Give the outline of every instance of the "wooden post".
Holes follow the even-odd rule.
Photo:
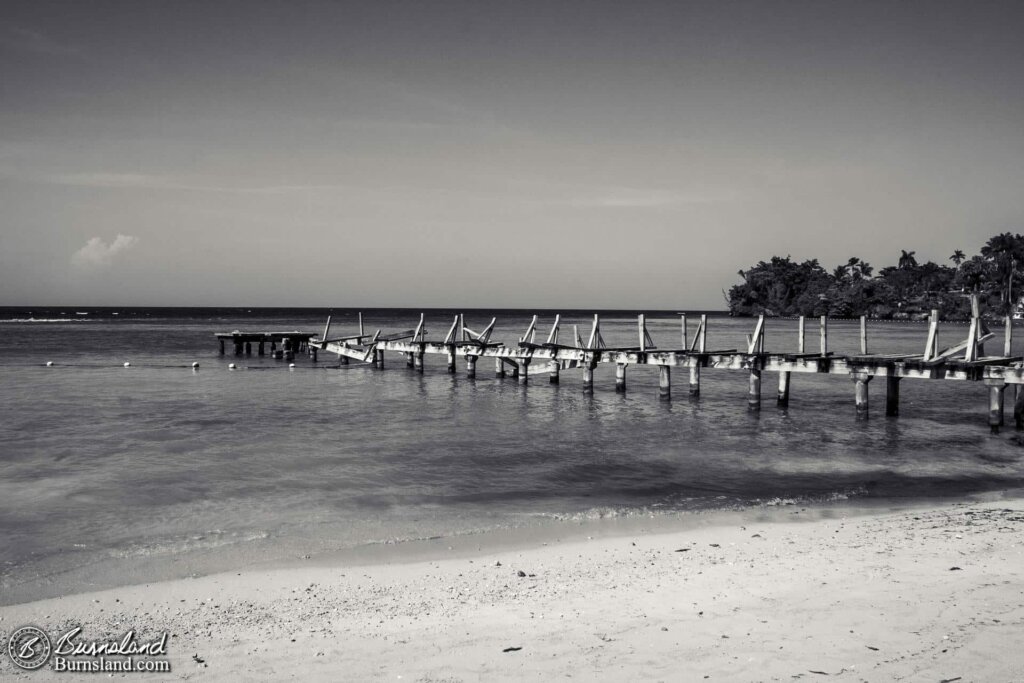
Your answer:
[[[556,359],[552,359],[549,363],[549,368],[550,372],[549,379],[549,384],[559,384],[560,378],[560,362]]]
[[[594,377],[593,373],[597,363],[592,359],[586,358],[584,360],[583,385],[583,389],[584,393],[593,394]]]
[[[858,418],[868,418],[869,398],[868,384],[873,377],[865,372],[852,372],[851,377],[855,383],[855,401],[856,411]]]
[[[692,363],[689,367],[689,394],[691,398],[698,398],[700,394],[700,370],[699,359],[694,358]]]
[[[681,338],[682,344],[681,349],[688,350],[687,320],[686,315],[682,313],[681,318]]]
[[[638,314],[638,321],[639,347],[641,352],[646,352],[646,341],[645,314]]]
[[[360,338],[361,337],[365,336],[362,314],[360,311],[358,314],[358,326]]]
[[[901,377],[890,374],[886,376],[886,416],[894,417],[899,415],[899,392]]]
[[[779,377],[778,396],[777,403],[778,407],[788,407],[789,402],[790,388],[791,372],[787,371],[779,371]]]
[[[626,389],[626,363],[616,363],[615,390],[618,393],[625,393]]]
[[[820,350],[821,356],[826,356],[828,349],[828,323],[827,316],[824,315],[820,317]]]
[[[1001,379],[984,379],[985,385],[989,387],[989,425],[992,434],[998,434],[1000,428],[1003,424],[1005,380]]]
[[[867,317],[863,314],[860,318],[860,352],[865,355],[868,353],[867,348]]]
[[[225,356],[225,343],[224,339],[219,339],[219,355],[223,356],[224,354]]]
[[[1009,315],[1005,317],[1004,324],[1004,349],[1003,353],[1004,357],[1011,357],[1012,337],[1012,319]]]
[[[1014,413],[1015,429],[1018,431],[1024,430],[1024,386],[1019,384],[1014,385],[1015,389]]]
[[[448,347],[447,358],[447,372],[450,374],[455,374],[457,370],[456,365],[456,348],[453,344]]]
[[[671,400],[671,367],[667,365],[659,365],[659,398],[662,400]]]
[[[528,384],[529,375],[528,370],[531,361],[531,357],[526,357],[521,360],[520,366],[519,379],[520,383],[525,385]]]
[[[495,376],[498,378],[504,378],[506,375],[505,371],[504,362],[501,357],[495,357]]]
[[[704,353],[706,350],[707,326],[707,314],[701,314],[700,325],[698,349],[699,353]]]
[[[800,315],[798,325],[798,353],[801,354],[805,353],[805,317]]]
[[[374,349],[375,364],[378,369],[384,369],[384,353],[382,349]]]
[[[749,374],[748,409],[753,410],[760,410],[761,406],[761,370],[757,368],[751,368]]]
[[[474,355],[466,355],[466,367],[467,377],[471,378],[475,378],[476,374],[476,363],[477,357]]]

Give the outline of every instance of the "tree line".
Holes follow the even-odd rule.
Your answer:
[[[774,257],[737,273],[744,280],[725,293],[731,315],[821,316],[866,316],[888,319],[915,319],[925,317],[934,308],[946,319],[970,317],[970,294],[978,294],[986,315],[1008,315],[1019,311],[1022,291],[1019,284],[1024,278],[1024,236],[1007,232],[991,237],[976,255],[969,258],[959,248],[947,258],[950,263],[918,262],[915,251],[902,250],[896,264],[876,271],[870,264],[855,256],[828,272],[816,259],[796,263],[789,257]]]

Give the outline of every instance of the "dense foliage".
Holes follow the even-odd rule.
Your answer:
[[[726,295],[731,313],[735,315],[797,315],[868,316],[880,318],[916,318],[926,316],[931,309],[938,309],[944,318],[967,318],[970,314],[970,293],[979,294],[985,312],[994,316],[1020,312],[1024,274],[1024,235],[1005,233],[990,238],[977,254],[969,259],[959,248],[949,257],[950,265],[931,262],[918,263],[915,251],[902,251],[896,265],[883,268],[876,273],[871,265],[856,257],[828,272],[815,260],[796,262],[789,257],[775,257],[738,272],[743,282],[732,287]]]

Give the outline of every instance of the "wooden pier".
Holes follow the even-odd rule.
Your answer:
[[[293,360],[296,352],[309,351],[316,361],[316,350],[309,342],[316,334],[296,331],[288,332],[272,332],[252,333],[236,331],[228,333],[214,333],[219,341],[219,349],[220,355],[225,355],[227,342],[232,343],[235,356],[251,356],[255,343],[259,357],[264,355],[268,344],[272,357],[280,359]]]
[[[637,345],[628,347],[607,347],[601,334],[600,317],[595,314],[586,343],[575,326],[569,344],[559,342],[561,322],[557,315],[544,342],[537,339],[537,315],[517,343],[510,345],[490,339],[496,319],[479,331],[466,327],[463,316],[456,315],[443,339],[427,340],[423,315],[416,328],[396,333],[366,332],[360,313],[358,333],[335,337],[330,337],[331,317],[319,338],[306,337],[309,348],[338,354],[342,365],[354,360],[385,368],[385,351],[402,354],[408,367],[423,373],[425,353],[446,356],[448,373],[456,373],[456,359],[463,358],[467,377],[476,377],[478,360],[493,357],[496,377],[511,377],[525,385],[534,377],[546,375],[550,383],[558,384],[563,370],[582,369],[584,393],[594,392],[594,371],[600,363],[615,365],[615,392],[627,391],[626,371],[629,366],[658,366],[658,397],[671,401],[673,367],[688,371],[688,396],[699,399],[702,370],[711,369],[746,370],[749,378],[747,401],[749,410],[760,410],[762,402],[762,380],[765,372],[778,374],[777,406],[789,405],[792,373],[830,374],[849,378],[853,384],[856,416],[867,419],[869,411],[869,385],[875,377],[884,379],[886,416],[899,415],[899,386],[903,378],[981,382],[989,387],[989,425],[995,434],[1004,423],[1004,393],[1007,386],[1015,386],[1014,415],[1016,428],[1024,430],[1024,358],[1011,356],[1012,320],[1004,319],[1003,355],[985,355],[985,343],[997,336],[984,325],[975,298],[966,340],[941,350],[938,345],[938,312],[933,310],[922,354],[869,354],[867,318],[860,318],[860,354],[839,356],[828,350],[828,317],[819,317],[816,348],[812,350],[806,344],[808,320],[801,316],[797,322],[795,351],[774,353],[765,349],[765,316],[758,317],[744,349],[708,349],[708,316],[690,321],[682,314],[680,343],[673,349],[658,349],[648,331],[644,314],[637,317]],[[687,333],[690,322],[697,323],[692,335]]]

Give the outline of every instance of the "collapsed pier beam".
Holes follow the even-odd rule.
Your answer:
[[[873,376],[865,372],[853,372],[851,378],[855,384],[855,404],[857,417],[867,419],[869,410],[869,395],[868,384]]]
[[[899,415],[899,393],[901,377],[890,375],[886,376],[886,416],[894,417]]]
[[[779,379],[778,389],[777,406],[783,408],[788,407],[790,394],[791,372],[789,371],[780,371],[778,381]]]
[[[659,368],[659,398],[662,400],[671,400],[671,367],[667,365],[661,365]]]
[[[624,363],[616,363],[615,388],[616,393],[626,393],[626,369],[627,365]]]

